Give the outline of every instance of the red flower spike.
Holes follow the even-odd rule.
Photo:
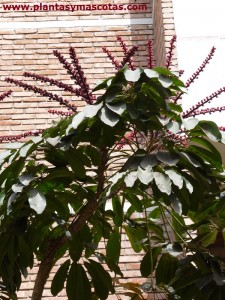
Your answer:
[[[176,35],[174,35],[171,40],[170,43],[169,49],[167,54],[165,67],[168,69],[170,69],[172,63],[172,59],[174,55],[175,44],[176,42]]]
[[[214,55],[214,54],[216,50],[215,46],[214,48],[213,46],[211,50],[210,51],[210,52],[206,58],[197,70],[197,71],[193,73],[191,77],[187,80],[186,85],[186,87],[188,87],[197,79],[200,74],[201,73],[202,73],[206,66],[210,61]]]
[[[155,66],[154,52],[153,49],[153,42],[150,38],[148,41],[147,49],[148,51],[148,68],[153,69]]]

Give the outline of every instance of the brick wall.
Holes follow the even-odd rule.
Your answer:
[[[155,50],[156,64],[161,66],[165,65],[166,57],[167,50],[168,50],[171,39],[175,33],[175,29],[173,11],[173,5],[172,0],[154,0],[153,3],[153,22],[154,32]],[[176,52],[175,50],[175,55],[172,63],[173,69],[177,69],[177,57]]]

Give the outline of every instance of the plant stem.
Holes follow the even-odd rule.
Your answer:
[[[105,175],[104,175],[108,157],[106,148],[101,149],[102,156],[101,163],[98,170],[98,185],[95,197],[87,202],[87,204],[80,209],[79,215],[71,224],[69,228],[70,233],[74,236],[79,233],[79,232],[96,210],[99,205],[99,200],[103,191],[104,191]],[[55,255],[58,249],[64,245],[67,241],[67,236],[60,236],[57,240],[51,241],[46,253],[45,257],[40,264],[38,272],[36,278],[35,282],[32,296],[31,300],[41,300],[42,298],[43,290],[52,268],[55,262]]]

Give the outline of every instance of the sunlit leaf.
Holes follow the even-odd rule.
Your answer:
[[[23,174],[25,175],[20,175],[19,177],[19,181],[25,186],[29,185],[30,182],[34,179],[33,175],[29,174]]]
[[[144,73],[148,76],[147,77],[151,78],[155,78],[159,77],[159,73],[154,70],[150,69],[144,69]]]
[[[125,178],[124,180],[127,187],[132,187],[137,179],[137,172],[135,171],[133,171],[129,173],[128,174]]]
[[[155,182],[159,190],[163,193],[165,193],[169,195],[171,194],[171,181],[168,176],[165,175],[159,172],[154,172],[153,174]]]
[[[28,199],[30,207],[36,211],[38,213],[36,214],[40,214],[45,210],[46,204],[46,199],[44,195],[37,189],[31,189],[29,192],[29,197]]]
[[[148,165],[146,169],[142,169],[141,167],[138,167],[138,171],[137,174],[138,178],[142,183],[146,185],[150,183],[153,179],[153,172],[151,167],[149,166]]]
[[[160,75],[158,78],[159,82],[161,83],[164,88],[166,88],[170,87],[173,82],[171,78],[167,76],[163,75]]]
[[[106,105],[110,110],[119,115],[120,115],[124,112],[126,108],[126,104],[122,102],[115,102],[117,103],[110,104],[106,104]]]
[[[80,113],[77,113],[74,117],[72,121],[72,127],[75,129],[84,121],[86,117],[84,113],[82,112],[78,112]]]
[[[194,128],[198,125],[199,121],[197,118],[190,118],[188,119],[184,119],[182,120],[183,122],[184,127],[188,130],[190,130]]]
[[[100,102],[102,103],[91,105],[84,106],[86,107],[83,109],[83,113],[85,117],[91,118],[95,116],[101,108],[103,106],[103,102]]]
[[[181,124],[177,122],[173,121],[169,123],[166,125],[166,126],[168,130],[175,134],[179,132],[181,128]]]
[[[118,115],[113,112],[110,110],[104,107],[103,107],[100,112],[100,117],[101,121],[107,125],[111,126],[109,127],[113,127],[119,122],[119,118]]]
[[[198,125],[199,125],[204,132],[211,140],[216,142],[221,140],[222,136],[219,130],[217,125],[214,122],[210,121],[200,121]]]
[[[133,82],[137,82],[140,78],[141,71],[139,68],[135,70],[130,70],[128,69],[124,70],[124,74],[127,81]]]
[[[175,171],[171,169],[169,170],[165,170],[165,172],[169,177],[175,186],[176,185],[180,190],[183,186],[183,182],[184,180],[182,176]]]

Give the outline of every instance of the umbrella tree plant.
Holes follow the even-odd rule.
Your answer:
[[[149,66],[145,69],[135,67],[131,59],[137,47],[128,50],[123,40],[119,38],[125,57],[120,64],[108,50],[104,49],[118,71],[90,91],[74,49],[70,48],[71,64],[57,51],[53,52],[79,87],[75,88],[52,79],[27,72],[25,76],[58,86],[86,100],[87,104],[80,112],[76,112],[75,106],[62,98],[45,90],[11,78],[6,78],[7,81],[55,100],[66,107],[69,111],[53,111],[65,117],[43,132],[30,132],[17,136],[1,137],[1,140],[17,140],[32,134],[37,135],[22,143],[13,143],[0,155],[1,169],[0,177],[1,195],[0,243],[5,246],[0,249],[1,298],[16,299],[16,293],[20,288],[22,277],[27,275],[27,269],[32,268],[36,258],[40,263],[32,295],[33,300],[40,300],[52,267],[67,253],[67,258],[59,268],[51,284],[52,295],[56,296],[65,285],[68,299],[107,299],[110,294],[117,294],[117,286],[123,286],[125,295],[133,299],[146,299],[146,294],[165,294],[168,299],[224,299],[224,284],[223,257],[211,250],[217,237],[223,236],[224,224],[224,171],[220,154],[211,142],[222,142],[221,128],[211,121],[197,120],[198,112],[207,113],[202,106],[224,90],[219,91],[184,113],[178,100],[203,69],[214,53],[214,48],[198,70],[185,85],[175,73],[170,70],[174,38],[171,43],[171,49],[167,58],[166,68],[154,67],[151,42],[149,42]],[[139,273],[146,279],[142,285],[119,283],[123,275],[120,269],[121,233],[126,232],[134,252],[144,251]],[[104,239],[105,251],[99,250],[99,242]],[[2,95],[2,99],[9,96],[9,92]],[[95,93],[102,95],[96,98]]]

